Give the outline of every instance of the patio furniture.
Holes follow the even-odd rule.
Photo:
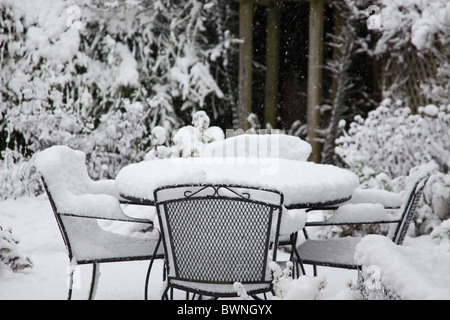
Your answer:
[[[180,158],[158,159],[129,165],[121,169],[116,178],[117,189],[122,197],[136,204],[155,205],[153,190],[165,185],[188,184],[192,183],[201,184],[222,184],[245,185],[260,188],[276,189],[283,194],[285,211],[282,216],[279,243],[291,245],[291,236],[295,236],[296,232],[304,228],[306,217],[305,209],[336,205],[348,201],[359,184],[357,176],[348,170],[329,165],[323,165],[310,162],[276,158],[226,157],[203,157],[199,158]]]
[[[89,299],[94,297],[98,275],[99,263],[126,261],[148,260],[163,257],[163,250],[155,251],[158,240],[135,238],[106,231],[99,226],[98,220],[104,220],[146,224],[150,228],[154,227],[151,220],[130,217],[124,214],[120,205],[114,181],[110,180],[93,181],[88,175],[85,163],[85,154],[80,151],[73,150],[65,146],[54,146],[39,153],[36,159],[36,168],[40,175],[67,250],[71,265],[93,264],[93,268]],[[72,299],[73,272],[71,272],[68,299]]]
[[[361,241],[361,237],[349,237],[321,240],[309,240],[305,231],[306,240],[295,248],[293,248],[294,253],[293,258],[294,262],[300,265],[301,270],[305,273],[303,265],[310,264],[314,266],[314,275],[317,271],[316,266],[325,266],[350,269],[358,269],[361,267],[354,261],[354,256],[357,244]],[[426,173],[423,175],[418,175],[417,179],[410,190],[405,202],[398,211],[402,213],[397,218],[390,218],[386,215],[382,217],[378,215],[373,215],[376,219],[366,219],[356,220],[348,219],[344,221],[340,221],[334,216],[334,220],[310,224],[307,226],[328,225],[353,224],[371,224],[375,223],[384,224],[384,223],[395,224],[395,231],[392,237],[392,241],[398,245],[402,245],[407,231],[426,183],[431,173]],[[357,216],[353,214],[353,219]],[[295,238],[293,243],[297,243]]]
[[[168,299],[168,289],[177,289],[190,293],[215,297],[235,297],[239,295],[232,285],[238,282],[242,283],[248,294],[256,298],[256,294],[272,292],[272,275],[268,264],[276,259],[276,245],[282,212],[283,196],[279,191],[240,186],[201,184],[199,185],[177,185],[158,188],[154,193],[164,246],[167,271],[166,287],[161,297]],[[276,243],[271,248],[270,243]]]

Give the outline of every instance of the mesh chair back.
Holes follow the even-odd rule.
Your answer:
[[[415,212],[419,201],[430,175],[420,178],[414,185],[409,195],[409,197],[403,208],[401,219],[397,226],[395,233],[394,232],[393,242],[399,245],[402,245],[405,238],[406,234]]]
[[[271,281],[271,274],[268,265],[268,261],[276,259],[276,243],[273,247],[273,253],[269,254],[270,242],[277,239],[281,215],[282,195],[275,191],[255,189],[244,187],[208,186],[171,186],[155,191],[155,196],[166,253],[169,279],[210,283],[233,283],[238,281],[242,283],[259,283]]]

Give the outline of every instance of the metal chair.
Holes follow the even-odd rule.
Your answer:
[[[71,265],[93,264],[93,268],[89,299],[93,299],[97,284],[99,263],[145,260],[163,257],[163,250],[156,250],[158,239],[139,239],[106,231],[99,226],[98,220],[105,220],[147,224],[150,229],[154,226],[151,220],[128,217],[122,210],[114,188],[114,180],[92,181],[88,175],[85,164],[85,154],[80,151],[73,150],[65,146],[54,146],[39,153],[36,159],[35,166],[40,175],[67,250]],[[73,270],[70,275],[68,299],[72,299],[73,275]]]
[[[273,292],[272,279],[269,263],[276,260],[276,249],[282,211],[283,195],[278,191],[239,186],[215,185],[180,185],[158,188],[154,194],[164,247],[167,272],[166,286],[161,299],[169,299],[168,291],[171,289],[173,299],[173,289],[185,291],[188,299],[190,293],[217,298],[222,297],[237,297],[239,293],[232,287],[235,282],[242,283],[248,295],[255,298],[260,293]]]
[[[292,249],[294,253],[292,257],[293,261],[300,265],[301,271],[305,274],[304,264],[310,264],[314,266],[314,274],[317,274],[316,266],[325,266],[350,269],[358,269],[361,267],[355,263],[354,258],[357,244],[361,241],[361,237],[348,237],[320,240],[313,240],[309,239],[305,230],[305,241]],[[413,185],[406,201],[399,210],[401,213],[398,218],[387,218],[371,219],[338,221],[328,220],[321,222],[310,223],[306,226],[336,225],[347,224],[375,224],[373,223],[383,224],[387,223],[396,225],[392,240],[396,245],[402,245],[407,231],[416,209],[417,205],[427,181],[429,180],[430,172],[418,178],[418,179]],[[295,239],[291,242],[295,244],[297,239]]]

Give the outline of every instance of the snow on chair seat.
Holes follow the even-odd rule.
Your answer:
[[[156,242],[155,239],[144,239],[118,234],[104,230],[100,227],[95,219],[75,217],[73,216],[60,216],[61,220],[64,226],[64,229],[70,241],[70,249],[77,264],[87,264],[95,262],[109,262],[139,260],[149,260],[153,255]]]
[[[356,269],[357,267],[354,261],[354,255],[357,244],[361,241],[361,237],[344,237],[344,238],[317,240],[308,240],[302,245],[300,254],[301,262],[306,264],[310,264],[351,269]]]
[[[314,273],[316,274],[316,266],[329,266],[352,269],[357,269],[361,267],[354,259],[354,255],[356,251],[356,244],[360,242],[360,238],[356,237],[336,238],[324,240],[309,240],[305,231],[306,240],[293,248],[293,260],[300,265],[301,269],[305,274],[303,264],[312,264],[314,267]],[[400,216],[398,220],[388,221],[387,223],[396,222],[395,231],[391,239],[393,243],[401,246],[403,242],[419,201],[426,184],[433,171],[437,170],[437,165],[432,162],[411,170],[407,179],[407,187],[404,193],[404,202],[399,210]],[[373,216],[380,214],[376,212]],[[306,224],[306,226],[311,226],[311,224]],[[339,215],[336,219],[339,221]],[[381,224],[386,222],[377,222]]]
[[[37,155],[35,164],[38,171],[44,180],[58,209],[58,213],[64,215],[71,215],[100,218],[105,219],[131,221],[136,219],[131,219],[123,213],[118,200],[119,196],[115,186],[114,180],[109,180],[93,181],[88,175],[85,162],[86,155],[80,151],[72,149],[66,146],[54,146],[41,152]],[[150,222],[147,220],[142,220],[142,222]]]
[[[88,175],[85,162],[85,154],[65,146],[54,146],[39,153],[36,158],[35,166],[41,177],[66,247],[71,264],[93,264],[93,274],[89,298],[92,298],[97,282],[97,271],[99,263],[124,261],[149,260],[154,257],[163,258],[163,250],[156,251],[158,239],[148,238],[143,239],[112,233],[101,228],[98,223],[98,219],[134,223],[144,223],[152,227],[152,220],[129,217],[122,211],[113,180],[93,181]],[[68,299],[72,297],[72,289],[70,285]],[[70,281],[73,281],[73,273],[70,273]]]

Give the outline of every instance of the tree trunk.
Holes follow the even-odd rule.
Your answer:
[[[312,147],[312,152],[309,160],[315,162],[320,162],[320,143],[318,139],[318,130],[320,126],[320,112],[319,107],[321,103],[322,93],[322,74],[323,52],[323,32],[324,24],[323,20],[324,16],[324,0],[310,0],[309,29],[309,62],[308,69],[307,112],[308,141]]]
[[[273,129],[277,127],[276,121],[277,115],[278,90],[279,84],[279,39],[280,17],[280,11],[279,4],[277,1],[271,4],[267,10],[267,38],[266,61],[265,99],[265,115],[264,119],[265,123],[270,125]]]
[[[247,119],[248,115],[251,113],[252,99],[252,47],[253,49],[252,43],[253,39],[252,35],[253,31],[253,5],[251,0],[240,1],[239,24],[240,39],[243,41],[240,43],[239,62],[239,108],[238,112],[239,124],[240,129],[246,130],[248,126]]]

